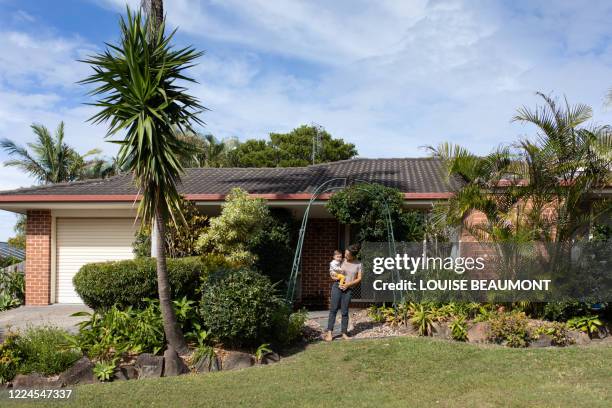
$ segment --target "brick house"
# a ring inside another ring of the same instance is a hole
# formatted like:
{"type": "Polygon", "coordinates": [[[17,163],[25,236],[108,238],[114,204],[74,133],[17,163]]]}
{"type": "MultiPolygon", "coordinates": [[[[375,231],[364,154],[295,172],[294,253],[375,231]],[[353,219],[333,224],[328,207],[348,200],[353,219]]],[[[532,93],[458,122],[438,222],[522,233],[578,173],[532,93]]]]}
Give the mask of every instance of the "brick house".
{"type": "MultiPolygon", "coordinates": [[[[82,265],[92,262],[133,258],[132,245],[137,227],[135,223],[137,192],[130,175],[124,174],[104,179],[47,185],[0,192],[0,209],[27,215],[26,284],[26,305],[44,305],[52,303],[81,303],[72,284],[72,278],[82,265]]],[[[366,180],[397,188],[403,193],[406,207],[428,211],[437,200],[447,199],[462,183],[459,179],[443,180],[440,160],[427,158],[368,159],[359,158],[332,163],[295,168],[188,168],[178,189],[185,198],[192,201],[204,214],[217,215],[226,194],[234,187],[240,187],[253,196],[266,199],[269,206],[287,209],[300,220],[316,187],[330,179],[366,180]]],[[[324,194],[314,201],[310,214],[302,255],[302,271],[299,289],[300,301],[310,304],[325,304],[329,293],[328,262],[334,249],[346,247],[351,238],[350,228],[337,222],[326,210],[324,205],[330,194],[324,194]]]]}

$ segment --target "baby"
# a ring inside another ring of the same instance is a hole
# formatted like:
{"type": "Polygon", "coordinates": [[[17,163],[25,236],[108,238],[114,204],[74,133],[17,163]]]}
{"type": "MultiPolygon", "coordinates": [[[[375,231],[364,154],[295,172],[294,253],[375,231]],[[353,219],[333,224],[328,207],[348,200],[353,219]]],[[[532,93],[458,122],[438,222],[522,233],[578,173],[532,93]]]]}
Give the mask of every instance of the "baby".
{"type": "Polygon", "coordinates": [[[345,275],[341,273],[342,271],[341,267],[343,260],[342,252],[335,249],[332,261],[330,263],[330,277],[334,277],[339,279],[339,284],[344,286],[345,282],[345,275]]]}

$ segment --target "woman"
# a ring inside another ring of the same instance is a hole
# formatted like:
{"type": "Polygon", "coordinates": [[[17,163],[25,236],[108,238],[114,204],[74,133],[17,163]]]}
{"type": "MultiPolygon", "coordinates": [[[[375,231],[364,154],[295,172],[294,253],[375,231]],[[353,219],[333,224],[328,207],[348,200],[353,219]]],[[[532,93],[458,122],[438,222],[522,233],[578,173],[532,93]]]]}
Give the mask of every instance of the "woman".
{"type": "Polygon", "coordinates": [[[341,266],[342,273],[345,277],[345,283],[341,285],[337,276],[330,277],[335,281],[332,286],[330,307],[327,331],[324,337],[325,341],[332,341],[333,338],[332,333],[334,326],[338,309],[340,309],[342,318],[341,323],[341,331],[343,339],[349,339],[348,333],[349,311],[349,306],[352,294],[352,288],[360,283],[362,278],[362,269],[361,264],[356,258],[359,248],[357,245],[353,245],[345,250],[345,258],[341,266]]]}

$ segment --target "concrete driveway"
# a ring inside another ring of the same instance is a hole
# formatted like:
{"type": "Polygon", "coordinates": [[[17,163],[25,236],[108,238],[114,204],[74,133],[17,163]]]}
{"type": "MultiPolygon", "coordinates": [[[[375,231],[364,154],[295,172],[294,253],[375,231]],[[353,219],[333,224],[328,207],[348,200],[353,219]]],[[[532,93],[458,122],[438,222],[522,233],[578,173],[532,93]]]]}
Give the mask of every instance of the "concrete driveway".
{"type": "Polygon", "coordinates": [[[77,312],[83,311],[92,312],[86,305],[66,304],[55,304],[46,306],[23,306],[5,311],[0,312],[0,341],[4,338],[5,333],[10,329],[15,330],[21,330],[32,327],[48,325],[65,329],[74,334],[77,330],[75,324],[86,319],[82,317],[71,317],[70,315],[77,312]]]}

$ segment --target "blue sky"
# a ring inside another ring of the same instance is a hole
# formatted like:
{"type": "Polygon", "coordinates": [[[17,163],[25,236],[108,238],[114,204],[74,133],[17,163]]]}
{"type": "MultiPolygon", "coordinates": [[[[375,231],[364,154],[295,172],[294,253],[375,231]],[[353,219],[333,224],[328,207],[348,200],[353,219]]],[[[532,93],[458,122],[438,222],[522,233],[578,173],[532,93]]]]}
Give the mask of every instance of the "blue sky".
{"type": "MultiPolygon", "coordinates": [[[[191,73],[200,83],[191,89],[212,110],[202,116],[208,125],[203,130],[219,137],[260,138],[271,132],[287,131],[301,124],[319,123],[334,135],[356,144],[362,157],[419,156],[425,154],[419,147],[447,140],[464,145],[481,154],[500,144],[533,134],[535,130],[509,121],[520,105],[534,106],[537,102],[534,92],[541,91],[593,106],[597,124],[612,123],[612,109],[604,104],[606,90],[612,86],[612,1],[524,1],[456,0],[370,1],[166,0],[165,5],[170,26],[179,28],[176,43],[193,45],[207,52],[191,73]]],[[[66,140],[83,152],[98,146],[108,155],[115,153],[112,145],[104,141],[105,129],[85,123],[94,110],[86,105],[85,89],[75,83],[88,74],[88,67],[75,60],[102,49],[104,41],[117,41],[117,18],[125,9],[125,0],[58,0],[52,1],[0,0],[0,135],[24,143],[33,140],[29,125],[36,121],[54,129],[61,120],[66,122],[66,140]]],[[[34,182],[15,168],[0,167],[0,190],[30,185],[34,182]]],[[[5,240],[11,233],[14,215],[0,211],[0,240],[5,240]]],[[[0,151],[0,162],[7,156],[0,151]]]]}

